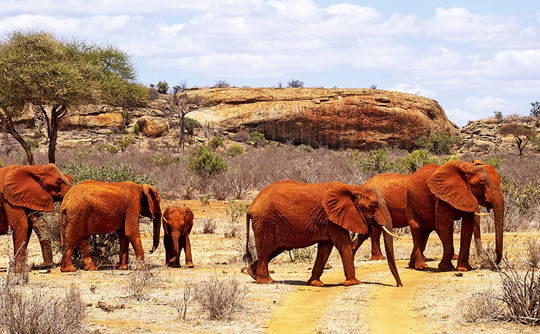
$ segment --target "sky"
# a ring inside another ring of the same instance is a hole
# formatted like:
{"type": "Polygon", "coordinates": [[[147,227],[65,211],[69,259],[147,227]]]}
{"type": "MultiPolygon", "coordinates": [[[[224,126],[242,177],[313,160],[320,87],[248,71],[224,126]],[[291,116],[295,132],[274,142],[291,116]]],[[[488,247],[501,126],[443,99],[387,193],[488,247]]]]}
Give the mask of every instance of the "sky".
{"type": "Polygon", "coordinates": [[[445,110],[450,120],[462,127],[470,120],[491,117],[499,110],[505,115],[530,113],[530,102],[540,101],[540,1],[475,0],[471,1],[416,0],[329,1],[323,0],[191,0],[99,0],[93,1],[71,0],[0,0],[0,37],[5,40],[12,30],[35,30],[51,32],[61,40],[77,39],[92,44],[115,46],[129,54],[137,72],[137,80],[146,85],[166,80],[171,87],[185,81],[188,87],[213,85],[222,79],[233,86],[276,87],[293,79],[302,81],[305,87],[367,88],[374,85],[379,89],[407,92],[435,99],[445,110]]]}

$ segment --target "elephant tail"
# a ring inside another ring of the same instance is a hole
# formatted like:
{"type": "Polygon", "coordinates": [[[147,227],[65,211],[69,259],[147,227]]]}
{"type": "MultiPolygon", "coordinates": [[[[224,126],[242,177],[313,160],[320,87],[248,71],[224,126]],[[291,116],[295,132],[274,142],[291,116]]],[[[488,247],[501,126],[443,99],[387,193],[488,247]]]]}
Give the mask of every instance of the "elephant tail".
{"type": "Polygon", "coordinates": [[[244,262],[248,265],[251,265],[253,262],[253,258],[251,253],[249,249],[249,240],[250,228],[250,224],[251,216],[249,212],[247,212],[246,217],[246,252],[244,256],[243,257],[244,262]]]}

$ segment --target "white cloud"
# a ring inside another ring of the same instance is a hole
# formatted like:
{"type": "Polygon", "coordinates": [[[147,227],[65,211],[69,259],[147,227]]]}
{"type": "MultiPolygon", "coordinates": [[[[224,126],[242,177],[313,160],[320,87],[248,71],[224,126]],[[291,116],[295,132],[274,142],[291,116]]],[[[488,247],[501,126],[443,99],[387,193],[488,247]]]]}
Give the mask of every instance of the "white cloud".
{"type": "Polygon", "coordinates": [[[270,1],[269,4],[271,7],[275,8],[276,12],[281,16],[296,20],[306,21],[310,20],[314,20],[318,19],[321,13],[321,8],[311,0],[283,0],[281,1],[270,1]]]}
{"type": "Polygon", "coordinates": [[[383,88],[385,89],[402,92],[413,94],[434,99],[436,98],[436,92],[431,89],[429,89],[420,85],[407,83],[398,83],[387,88],[383,88]]]}
{"type": "Polygon", "coordinates": [[[471,96],[465,100],[465,105],[468,110],[472,110],[476,113],[479,113],[483,115],[493,114],[494,111],[500,111],[504,114],[508,114],[513,113],[518,109],[518,104],[514,101],[499,97],[488,96],[482,97],[471,96]]]}

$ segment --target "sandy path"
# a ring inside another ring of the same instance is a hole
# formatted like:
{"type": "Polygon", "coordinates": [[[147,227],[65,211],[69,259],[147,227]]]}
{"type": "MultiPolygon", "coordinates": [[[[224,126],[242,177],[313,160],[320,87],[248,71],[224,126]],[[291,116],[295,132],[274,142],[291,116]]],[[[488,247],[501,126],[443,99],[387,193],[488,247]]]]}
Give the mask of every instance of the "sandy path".
{"type": "Polygon", "coordinates": [[[401,262],[398,266],[400,274],[404,287],[400,288],[376,287],[369,298],[370,304],[368,312],[370,323],[370,332],[375,333],[414,333],[423,332],[423,328],[416,315],[412,310],[415,294],[419,286],[431,277],[431,273],[407,269],[403,269],[401,262]]]}
{"type": "MultiPolygon", "coordinates": [[[[336,297],[347,288],[343,286],[344,276],[343,270],[341,268],[328,272],[326,270],[322,277],[325,287],[298,286],[294,292],[288,294],[284,299],[281,306],[274,312],[268,327],[267,333],[271,334],[286,333],[293,331],[296,333],[315,333],[316,328],[319,326],[322,315],[332,299],[336,297]]],[[[382,263],[357,269],[357,278],[362,281],[365,276],[381,271],[388,271],[388,264],[382,263]]]]}

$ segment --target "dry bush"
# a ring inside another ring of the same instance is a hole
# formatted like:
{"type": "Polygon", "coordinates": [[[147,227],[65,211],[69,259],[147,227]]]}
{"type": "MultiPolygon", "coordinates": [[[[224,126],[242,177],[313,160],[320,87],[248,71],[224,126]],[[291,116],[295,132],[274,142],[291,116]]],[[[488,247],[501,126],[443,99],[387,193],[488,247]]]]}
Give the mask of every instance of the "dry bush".
{"type": "Polygon", "coordinates": [[[499,266],[495,263],[496,255],[495,246],[493,242],[489,242],[483,248],[481,253],[477,254],[475,248],[475,253],[472,253],[470,259],[472,264],[473,264],[481,269],[498,270],[499,266]]]}
{"type": "Polygon", "coordinates": [[[80,295],[79,290],[72,285],[64,297],[58,297],[47,295],[39,288],[27,290],[26,291],[21,288],[7,288],[0,295],[0,327],[4,328],[5,333],[22,334],[77,333],[82,332],[82,326],[86,311],[80,295]]]}
{"type": "Polygon", "coordinates": [[[495,296],[495,291],[489,290],[482,293],[475,293],[461,305],[462,315],[465,321],[468,322],[474,323],[490,321],[494,321],[498,319],[501,313],[502,306],[500,301],[495,296]]]}
{"type": "Polygon", "coordinates": [[[13,231],[9,227],[7,232],[8,238],[7,242],[6,253],[8,260],[6,271],[6,275],[1,278],[0,285],[0,291],[6,290],[15,285],[24,285],[28,283],[31,267],[27,264],[26,260],[22,263],[16,264],[16,258],[21,249],[17,250],[13,256],[10,245],[13,243],[13,231]]]}
{"type": "Polygon", "coordinates": [[[210,320],[231,320],[233,314],[241,309],[243,300],[248,291],[244,285],[235,278],[225,279],[220,279],[214,274],[210,279],[202,281],[195,285],[194,294],[194,298],[201,306],[204,311],[208,313],[210,320]]]}
{"type": "Polygon", "coordinates": [[[152,267],[151,265],[143,261],[137,261],[135,264],[135,268],[129,275],[128,285],[127,287],[128,293],[128,297],[133,298],[138,301],[144,299],[148,297],[149,292],[155,288],[159,281],[159,273],[157,269],[152,267]]]}
{"type": "Polygon", "coordinates": [[[308,247],[294,249],[290,251],[289,250],[289,255],[291,262],[296,263],[301,263],[312,262],[316,253],[316,245],[308,247]]]}
{"type": "Polygon", "coordinates": [[[535,238],[528,238],[526,246],[526,256],[525,261],[526,263],[530,268],[539,269],[540,261],[540,240],[539,240],[535,238]]]}
{"type": "MultiPolygon", "coordinates": [[[[103,267],[114,267],[118,261],[118,256],[120,247],[118,238],[115,232],[102,235],[90,235],[88,243],[93,261],[98,268],[103,267]]],[[[84,262],[82,254],[78,246],[73,253],[73,265],[79,269],[84,267],[84,262]]]]}
{"type": "Polygon", "coordinates": [[[178,319],[184,320],[185,322],[189,302],[190,302],[192,287],[192,281],[188,281],[184,283],[184,287],[183,294],[181,298],[179,297],[175,298],[173,304],[178,314],[178,319]]]}
{"type": "Polygon", "coordinates": [[[216,224],[215,219],[206,217],[204,218],[203,219],[203,233],[206,234],[212,234],[214,233],[216,228],[216,224]]]}
{"type": "Polygon", "coordinates": [[[244,217],[250,204],[246,203],[238,202],[231,200],[227,202],[228,208],[227,206],[226,212],[230,218],[228,224],[227,230],[224,235],[230,238],[235,237],[239,234],[240,228],[243,224],[240,224],[240,217],[244,217]]]}

